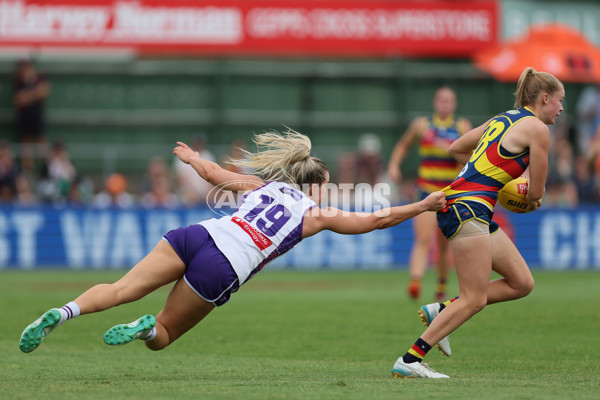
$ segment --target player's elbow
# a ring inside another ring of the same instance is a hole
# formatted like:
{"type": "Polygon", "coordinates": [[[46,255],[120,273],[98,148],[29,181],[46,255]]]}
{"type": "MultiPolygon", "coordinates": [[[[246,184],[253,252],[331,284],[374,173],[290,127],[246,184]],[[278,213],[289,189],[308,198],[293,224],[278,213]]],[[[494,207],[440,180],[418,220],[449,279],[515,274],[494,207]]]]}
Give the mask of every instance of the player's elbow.
{"type": "Polygon", "coordinates": [[[448,151],[451,157],[452,157],[460,163],[465,164],[467,163],[470,157],[471,152],[469,151],[465,151],[459,147],[454,145],[456,144],[455,143],[450,146],[450,147],[448,151]]]}
{"type": "Polygon", "coordinates": [[[454,143],[452,143],[448,149],[448,153],[453,157],[455,158],[458,156],[459,152],[455,141],[454,143]]]}

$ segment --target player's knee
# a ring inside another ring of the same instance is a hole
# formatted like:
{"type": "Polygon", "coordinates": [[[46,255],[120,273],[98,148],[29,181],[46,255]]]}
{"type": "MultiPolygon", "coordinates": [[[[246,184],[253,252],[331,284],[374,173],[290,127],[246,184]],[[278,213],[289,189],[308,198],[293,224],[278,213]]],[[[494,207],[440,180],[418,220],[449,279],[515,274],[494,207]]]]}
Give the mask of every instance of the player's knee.
{"type": "Polygon", "coordinates": [[[530,274],[529,276],[522,279],[519,283],[518,290],[520,297],[522,297],[526,296],[533,290],[534,286],[534,279],[530,274]]]}
{"type": "Polygon", "coordinates": [[[148,349],[154,351],[158,351],[163,349],[167,347],[171,342],[168,333],[165,329],[160,329],[159,326],[157,330],[157,335],[152,340],[148,340],[144,343],[148,349]]]}
{"type": "Polygon", "coordinates": [[[467,299],[465,299],[470,312],[471,312],[471,315],[474,315],[481,311],[486,306],[487,302],[487,296],[485,294],[481,295],[471,296],[467,299]]]}
{"type": "Polygon", "coordinates": [[[156,318],[156,323],[155,327],[156,331],[156,336],[151,340],[146,341],[145,344],[147,348],[153,351],[158,351],[163,349],[169,346],[177,337],[173,331],[169,326],[164,320],[160,314],[156,318]]]}
{"type": "Polygon", "coordinates": [[[167,347],[170,343],[167,341],[168,342],[156,341],[146,341],[145,344],[148,349],[154,351],[158,351],[163,349],[167,347]]]}

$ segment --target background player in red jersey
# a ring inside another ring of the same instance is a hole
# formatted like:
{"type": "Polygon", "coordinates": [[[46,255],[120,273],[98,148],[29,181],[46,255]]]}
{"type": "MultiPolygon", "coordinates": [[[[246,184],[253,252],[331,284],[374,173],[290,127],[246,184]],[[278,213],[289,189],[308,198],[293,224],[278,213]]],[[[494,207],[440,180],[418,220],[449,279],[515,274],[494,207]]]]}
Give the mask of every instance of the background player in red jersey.
{"type": "MultiPolygon", "coordinates": [[[[402,176],[399,168],[410,148],[415,142],[419,141],[419,150],[420,162],[418,171],[417,188],[414,200],[419,201],[432,192],[441,190],[450,184],[462,167],[448,152],[449,146],[462,135],[472,128],[471,123],[464,118],[455,116],[457,101],[455,91],[444,85],[435,92],[433,100],[434,115],[414,119],[393,150],[388,167],[388,173],[391,179],[397,183],[401,182],[402,176]]],[[[407,288],[408,295],[414,299],[419,299],[421,292],[421,281],[426,271],[432,242],[437,239],[438,251],[436,265],[438,276],[438,283],[436,291],[436,299],[441,300],[445,298],[447,277],[450,264],[450,253],[447,239],[438,230],[434,213],[423,213],[413,219],[414,243],[411,253],[409,269],[411,279],[407,288]]]]}
{"type": "Polygon", "coordinates": [[[445,191],[448,205],[438,213],[438,225],[450,242],[459,283],[459,297],[443,303],[436,303],[423,306],[420,312],[425,323],[430,325],[405,355],[396,360],[392,373],[396,377],[448,378],[443,374],[438,373],[420,362],[431,347],[441,341],[449,351],[448,335],[487,305],[516,299],[526,296],[533,289],[534,281],[526,263],[513,243],[492,219],[498,191],[509,181],[521,175],[527,170],[529,175],[528,210],[532,211],[541,205],[547,175],[550,134],[547,125],[552,124],[563,110],[562,102],[565,96],[564,88],[561,82],[551,74],[528,68],[522,73],[517,85],[515,106],[520,108],[502,113],[458,139],[450,148],[450,152],[458,161],[466,164],[459,175],[445,191]],[[495,271],[503,277],[489,282],[491,270],[495,271]]]}

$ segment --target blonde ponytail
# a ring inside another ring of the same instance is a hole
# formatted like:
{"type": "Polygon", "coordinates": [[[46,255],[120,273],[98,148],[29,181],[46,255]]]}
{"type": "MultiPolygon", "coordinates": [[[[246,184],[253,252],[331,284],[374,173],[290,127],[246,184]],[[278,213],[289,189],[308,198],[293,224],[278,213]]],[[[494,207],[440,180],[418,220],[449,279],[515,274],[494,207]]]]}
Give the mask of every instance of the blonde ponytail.
{"type": "Polygon", "coordinates": [[[242,149],[244,158],[236,160],[229,160],[230,163],[239,167],[250,169],[255,174],[265,180],[280,181],[300,185],[304,183],[324,183],[326,179],[327,167],[321,160],[311,156],[311,142],[308,137],[288,128],[285,137],[276,132],[268,132],[260,134],[254,136],[253,140],[258,150],[254,153],[242,149]]]}
{"type": "Polygon", "coordinates": [[[516,98],[514,106],[516,108],[534,105],[537,98],[541,93],[546,92],[551,95],[557,91],[563,89],[563,85],[556,77],[549,73],[545,72],[537,72],[534,68],[528,67],[522,73],[518,81],[516,90],[514,94],[516,98]]]}

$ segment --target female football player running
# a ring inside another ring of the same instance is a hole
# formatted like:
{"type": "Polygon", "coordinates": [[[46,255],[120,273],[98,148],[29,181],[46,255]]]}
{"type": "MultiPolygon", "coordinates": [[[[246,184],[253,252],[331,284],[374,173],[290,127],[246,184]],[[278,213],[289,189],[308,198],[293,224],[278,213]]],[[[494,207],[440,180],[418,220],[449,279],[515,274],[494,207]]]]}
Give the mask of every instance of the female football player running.
{"type": "Polygon", "coordinates": [[[487,305],[524,297],[533,289],[534,281],[526,263],[515,246],[492,218],[498,191],[509,181],[520,176],[528,169],[529,183],[527,198],[528,204],[527,210],[532,211],[541,205],[548,167],[549,135],[548,124],[553,124],[563,109],[562,102],[566,93],[561,82],[551,74],[526,68],[517,83],[515,109],[498,115],[460,138],[450,148],[450,153],[460,162],[467,164],[451,185],[444,189],[447,196],[447,206],[437,213],[438,224],[444,235],[449,239],[459,284],[459,297],[443,303],[435,303],[421,307],[420,314],[425,324],[429,326],[406,354],[398,359],[391,373],[396,377],[448,378],[443,374],[437,373],[421,362],[432,346],[437,344],[447,356],[450,352],[447,336],[487,305]],[[492,269],[503,277],[489,282],[492,269]]]}
{"type": "Polygon", "coordinates": [[[103,340],[110,345],[121,345],[141,338],[149,349],[158,350],[165,348],[194,326],[216,307],[228,302],[231,294],[273,259],[288,251],[303,239],[324,230],[345,234],[359,234],[396,225],[423,212],[440,210],[445,204],[444,192],[435,192],[420,202],[402,206],[383,209],[373,213],[351,213],[332,208],[316,208],[329,177],[327,166],[319,159],[311,156],[311,143],[308,137],[290,130],[285,137],[275,133],[266,133],[254,137],[259,151],[255,153],[245,152],[245,158],[235,162],[238,166],[252,169],[257,175],[245,175],[225,170],[213,162],[202,159],[184,143],[179,142],[173,152],[182,161],[192,166],[202,178],[226,190],[247,192],[240,207],[231,215],[205,221],[168,232],[152,251],[116,283],[96,285],[65,306],[51,309],[24,330],[19,343],[21,351],[28,353],[36,349],[51,331],[69,319],[81,315],[105,310],[118,305],[138,300],[164,285],[176,281],[166,300],[164,307],[156,316],[146,315],[131,323],[117,325],[107,331],[103,340]]]}

